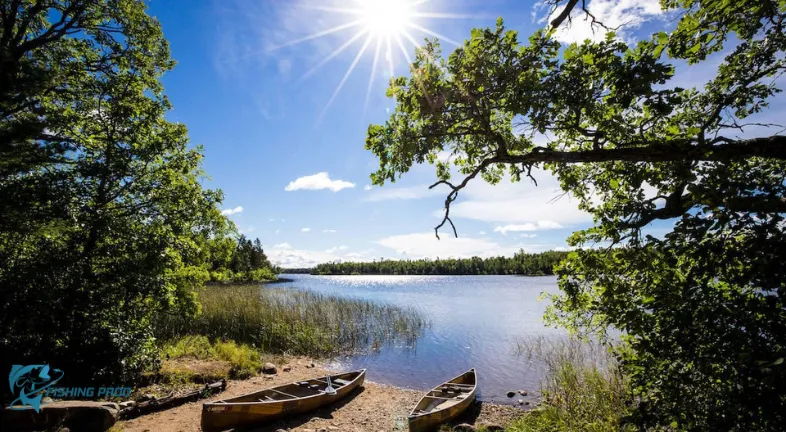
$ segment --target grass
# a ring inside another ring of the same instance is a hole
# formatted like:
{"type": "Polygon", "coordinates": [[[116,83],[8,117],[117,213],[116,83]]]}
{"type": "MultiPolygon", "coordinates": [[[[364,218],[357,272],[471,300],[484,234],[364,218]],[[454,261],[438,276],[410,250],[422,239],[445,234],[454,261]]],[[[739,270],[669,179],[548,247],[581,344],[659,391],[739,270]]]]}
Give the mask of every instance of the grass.
{"type": "MultiPolygon", "coordinates": [[[[422,313],[413,308],[404,308],[292,289],[261,288],[257,285],[244,286],[209,286],[199,289],[197,293],[201,306],[201,313],[195,318],[187,319],[166,315],[160,316],[155,326],[157,339],[167,341],[176,341],[187,336],[204,336],[214,344],[218,341],[233,341],[239,346],[247,345],[260,352],[321,357],[358,351],[401,340],[413,344],[428,324],[422,313]]],[[[223,356],[244,355],[221,345],[215,345],[214,351],[228,350],[223,356]]],[[[199,349],[208,349],[200,345],[199,349]]]]}
{"type": "Polygon", "coordinates": [[[547,366],[547,372],[541,388],[543,404],[506,428],[510,432],[547,432],[566,431],[599,432],[627,430],[621,423],[622,417],[626,414],[631,399],[627,396],[624,379],[617,369],[613,358],[604,347],[599,344],[572,339],[551,341],[541,338],[530,341],[520,342],[518,346],[519,352],[525,356],[538,358],[547,366]]]}

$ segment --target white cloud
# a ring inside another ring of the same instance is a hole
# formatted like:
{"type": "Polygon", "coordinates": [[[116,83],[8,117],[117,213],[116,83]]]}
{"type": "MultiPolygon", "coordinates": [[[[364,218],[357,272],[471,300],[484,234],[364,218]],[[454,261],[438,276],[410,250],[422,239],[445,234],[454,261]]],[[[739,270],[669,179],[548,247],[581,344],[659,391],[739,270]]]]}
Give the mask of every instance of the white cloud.
{"type": "MultiPolygon", "coordinates": [[[[631,31],[639,27],[647,21],[665,14],[658,1],[652,0],[592,0],[588,6],[588,10],[595,17],[597,21],[612,29],[618,28],[615,32],[618,38],[627,41],[631,40],[631,31]]],[[[555,38],[563,43],[581,42],[587,39],[595,41],[604,40],[607,30],[598,25],[592,26],[592,21],[578,5],[571,13],[571,22],[564,21],[557,30],[555,38]]],[[[561,7],[546,18],[549,22],[563,11],[561,7]]]]}
{"type": "Polygon", "coordinates": [[[505,236],[509,232],[534,231],[538,230],[559,229],[564,227],[558,223],[551,221],[545,220],[547,221],[538,221],[537,223],[511,224],[503,226],[498,226],[494,228],[494,232],[498,232],[505,236]]]}
{"type": "MultiPolygon", "coordinates": [[[[537,186],[525,179],[517,183],[513,183],[506,179],[495,185],[491,185],[480,179],[474,179],[459,195],[459,199],[451,205],[451,216],[455,222],[459,218],[506,224],[532,224],[536,226],[541,223],[557,224],[564,227],[585,223],[591,223],[592,219],[590,214],[578,209],[578,200],[561,191],[556,178],[547,172],[533,169],[532,175],[539,181],[537,186]]],[[[443,210],[438,210],[433,213],[441,218],[443,214],[443,210]]],[[[539,229],[545,229],[550,225],[544,225],[539,229]]]]}
{"type": "Polygon", "coordinates": [[[277,244],[273,246],[273,249],[292,249],[291,245],[290,244],[285,242],[286,243],[283,243],[277,244]]]}
{"type": "Polygon", "coordinates": [[[270,217],[269,222],[275,222],[276,220],[275,218],[271,218],[270,217]]]}
{"type": "Polygon", "coordinates": [[[528,234],[524,233],[519,235],[520,238],[533,238],[537,237],[537,234],[528,234]]]}
{"type": "Polygon", "coordinates": [[[273,248],[266,252],[271,261],[277,265],[286,268],[304,268],[313,267],[318,264],[327,262],[342,261],[370,261],[373,249],[369,249],[357,252],[343,253],[348,250],[346,246],[340,246],[336,248],[332,248],[327,251],[302,250],[289,247],[283,248],[273,248]]]}
{"type": "Polygon", "coordinates": [[[311,230],[311,228],[305,227],[307,228],[303,228],[302,227],[301,232],[310,232],[311,230]]]}
{"type": "Polygon", "coordinates": [[[485,231],[481,231],[477,234],[482,235],[486,235],[486,232],[485,231]]]}
{"type": "Polygon", "coordinates": [[[222,210],[221,213],[223,215],[228,216],[236,214],[243,212],[243,208],[242,206],[238,206],[238,207],[227,209],[222,210]]]}
{"type": "Polygon", "coordinates": [[[365,191],[368,191],[372,189],[374,187],[370,185],[365,185],[364,188],[365,191]]]}
{"type": "Polygon", "coordinates": [[[252,233],[256,231],[256,227],[252,225],[249,226],[244,228],[238,228],[238,231],[242,234],[248,234],[252,233]]]}
{"type": "Polygon", "coordinates": [[[547,245],[527,245],[523,244],[511,245],[502,245],[486,239],[465,237],[456,238],[446,234],[437,239],[432,231],[428,233],[417,233],[391,236],[380,239],[376,242],[383,246],[394,250],[400,255],[407,258],[466,258],[474,256],[486,257],[504,255],[511,255],[520,250],[533,251],[546,250],[555,247],[547,245]]]}
{"type": "Polygon", "coordinates": [[[366,196],[365,200],[374,202],[377,201],[394,200],[398,199],[403,200],[419,199],[432,196],[442,195],[444,192],[439,190],[429,189],[428,185],[418,185],[420,186],[404,187],[389,187],[375,188],[374,192],[371,193],[366,196]]]}
{"type": "Polygon", "coordinates": [[[346,188],[354,188],[356,184],[341,180],[331,180],[327,172],[321,172],[313,175],[301,177],[289,183],[285,188],[286,191],[305,190],[316,190],[329,189],[334,192],[337,192],[346,188]]]}
{"type": "Polygon", "coordinates": [[[278,229],[275,231],[275,234],[279,234],[281,231],[282,230],[278,229]]]}
{"type": "Polygon", "coordinates": [[[323,229],[322,232],[325,233],[336,233],[337,231],[333,229],[323,229]]]}
{"type": "Polygon", "coordinates": [[[344,245],[340,245],[342,246],[333,247],[326,250],[325,252],[330,254],[334,254],[337,252],[347,250],[349,249],[349,247],[344,245]]]}

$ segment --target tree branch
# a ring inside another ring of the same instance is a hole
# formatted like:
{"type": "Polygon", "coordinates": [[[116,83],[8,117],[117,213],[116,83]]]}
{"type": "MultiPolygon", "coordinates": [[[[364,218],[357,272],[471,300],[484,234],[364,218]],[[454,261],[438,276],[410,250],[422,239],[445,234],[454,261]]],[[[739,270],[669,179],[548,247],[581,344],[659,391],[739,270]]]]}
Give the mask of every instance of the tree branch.
{"type": "MultiPolygon", "coordinates": [[[[713,141],[714,145],[699,146],[693,145],[655,145],[636,147],[574,151],[559,151],[543,147],[535,147],[528,154],[512,155],[505,152],[483,160],[460,184],[455,185],[445,180],[438,181],[428,188],[432,189],[442,183],[452,188],[445,201],[445,214],[440,224],[435,227],[435,235],[439,239],[438,230],[448,222],[457,238],[456,228],[449,216],[450,206],[456,199],[459,191],[463,188],[484,169],[493,164],[521,164],[528,169],[528,176],[534,181],[529,171],[535,165],[542,163],[565,163],[608,162],[617,161],[640,162],[718,161],[727,161],[757,157],[772,159],[786,160],[786,136],[778,135],[769,137],[755,138],[745,140],[717,139],[713,141]]],[[[786,213],[786,197],[727,197],[717,202],[699,198],[683,193],[685,188],[682,186],[669,196],[664,207],[644,214],[638,220],[627,223],[629,228],[640,228],[657,219],[669,219],[680,216],[696,205],[723,206],[735,211],[746,212],[786,213]]]]}
{"type": "Polygon", "coordinates": [[[556,28],[560,26],[564,21],[566,19],[570,16],[570,14],[577,4],[579,0],[569,0],[567,4],[559,15],[553,19],[550,23],[551,28],[556,28]]]}

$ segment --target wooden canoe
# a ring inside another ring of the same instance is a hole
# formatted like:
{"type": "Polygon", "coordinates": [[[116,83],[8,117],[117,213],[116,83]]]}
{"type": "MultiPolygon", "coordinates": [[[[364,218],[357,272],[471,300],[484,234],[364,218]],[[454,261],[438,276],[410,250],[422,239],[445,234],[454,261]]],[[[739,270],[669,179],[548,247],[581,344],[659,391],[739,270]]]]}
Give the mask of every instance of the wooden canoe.
{"type": "Polygon", "coordinates": [[[474,368],[434,388],[425,395],[414,408],[408,418],[410,432],[422,432],[435,430],[442,424],[453,420],[466,410],[475,399],[477,387],[477,376],[474,368]]]}
{"type": "Polygon", "coordinates": [[[327,385],[326,377],[312,379],[270,388],[242,396],[203,404],[201,426],[203,431],[219,431],[233,428],[258,425],[287,416],[299,414],[316,409],[345,397],[364,382],[365,376],[365,368],[357,371],[333,375],[330,376],[332,387],[336,390],[335,394],[329,394],[325,392],[327,385]]]}

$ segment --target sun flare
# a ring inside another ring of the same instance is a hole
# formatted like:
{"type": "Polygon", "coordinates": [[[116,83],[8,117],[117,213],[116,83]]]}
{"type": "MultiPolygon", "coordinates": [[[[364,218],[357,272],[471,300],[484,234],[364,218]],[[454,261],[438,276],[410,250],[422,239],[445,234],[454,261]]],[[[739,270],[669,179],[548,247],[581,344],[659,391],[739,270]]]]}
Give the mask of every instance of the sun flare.
{"type": "Polygon", "coordinates": [[[346,40],[304,74],[301,79],[309,78],[326,64],[337,57],[351,46],[357,43],[361,44],[352,62],[320,115],[320,119],[332,104],[367,51],[374,58],[367,89],[364,107],[365,112],[374,80],[379,69],[384,69],[389,76],[394,76],[396,57],[403,59],[408,64],[412,61],[411,54],[420,45],[417,40],[422,40],[427,36],[458,46],[457,42],[428,28],[423,21],[430,19],[460,19],[473,17],[457,14],[426,11],[421,8],[431,0],[346,0],[330,5],[330,1],[320,0],[318,4],[305,4],[303,8],[325,12],[329,12],[330,18],[343,17],[337,25],[306,36],[291,40],[273,49],[278,49],[325,37],[342,33],[348,33],[346,40]],[[400,55],[394,54],[400,50],[400,55]],[[352,29],[354,34],[348,32],[352,29]]]}
{"type": "Polygon", "coordinates": [[[414,17],[414,9],[412,4],[403,0],[363,0],[360,5],[360,13],[366,30],[377,37],[384,37],[397,36],[403,33],[411,23],[414,17]]]}

